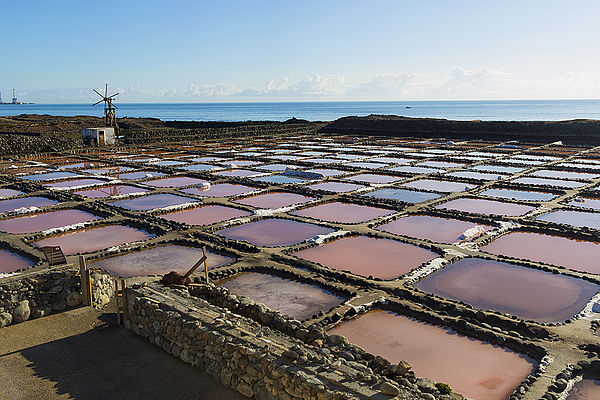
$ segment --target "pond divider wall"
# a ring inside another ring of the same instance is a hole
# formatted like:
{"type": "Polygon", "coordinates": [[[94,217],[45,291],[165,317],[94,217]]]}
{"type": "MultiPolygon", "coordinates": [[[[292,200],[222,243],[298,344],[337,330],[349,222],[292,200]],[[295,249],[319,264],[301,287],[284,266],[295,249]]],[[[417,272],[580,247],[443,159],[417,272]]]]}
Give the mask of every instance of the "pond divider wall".
{"type": "MultiPolygon", "coordinates": [[[[30,319],[42,317],[76,307],[81,306],[82,301],[80,276],[76,275],[80,268],[69,265],[64,267],[48,269],[20,275],[9,276],[0,280],[0,328],[30,319]]],[[[114,295],[114,278],[107,273],[99,271],[91,271],[92,303],[95,308],[103,308],[114,295]]]]}
{"type": "MultiPolygon", "coordinates": [[[[464,398],[458,394],[450,395],[441,394],[433,381],[426,378],[416,378],[407,363],[392,365],[384,358],[371,356],[369,360],[354,356],[363,349],[349,343],[344,337],[336,335],[328,336],[319,328],[306,327],[298,321],[285,321],[291,326],[297,326],[298,336],[286,335],[269,327],[268,320],[261,324],[253,320],[213,305],[202,299],[191,295],[186,287],[178,286],[167,288],[152,284],[148,285],[136,285],[126,290],[129,318],[125,323],[126,327],[181,360],[194,366],[247,397],[264,400],[271,399],[356,399],[400,397],[406,399],[429,399],[452,400],[464,398]],[[390,377],[384,377],[374,370],[375,365],[393,371],[390,377]],[[318,337],[309,344],[297,338],[304,335],[318,337]]],[[[261,304],[249,302],[249,307],[256,312],[267,311],[261,304]]],[[[229,301],[235,302],[239,297],[231,295],[229,301]]],[[[240,298],[240,302],[249,300],[240,298]]]]}

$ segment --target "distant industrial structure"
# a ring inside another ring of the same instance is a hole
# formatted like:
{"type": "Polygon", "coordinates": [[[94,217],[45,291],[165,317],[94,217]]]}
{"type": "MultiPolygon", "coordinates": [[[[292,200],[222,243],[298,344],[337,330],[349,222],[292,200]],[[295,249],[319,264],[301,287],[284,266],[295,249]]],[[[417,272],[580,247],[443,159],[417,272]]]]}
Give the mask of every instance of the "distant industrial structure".
{"type": "Polygon", "coordinates": [[[10,103],[4,102],[2,100],[1,91],[0,94],[0,104],[12,104],[16,105],[23,104],[32,104],[30,103],[19,102],[17,98],[15,93],[15,89],[12,89],[13,93],[12,101],[10,103]]]}

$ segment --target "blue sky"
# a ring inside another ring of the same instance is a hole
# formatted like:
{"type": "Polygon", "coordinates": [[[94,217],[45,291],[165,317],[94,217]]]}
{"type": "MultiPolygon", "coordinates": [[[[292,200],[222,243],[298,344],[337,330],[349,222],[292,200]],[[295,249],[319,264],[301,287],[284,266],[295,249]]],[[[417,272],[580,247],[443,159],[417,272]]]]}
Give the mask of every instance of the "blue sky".
{"type": "Polygon", "coordinates": [[[600,2],[596,1],[513,0],[363,1],[286,1],[152,1],[3,1],[0,25],[3,32],[0,89],[5,101],[14,86],[21,100],[44,103],[90,102],[90,91],[108,82],[113,90],[119,90],[121,102],[178,102],[352,100],[536,99],[600,98],[600,30],[598,21],[600,2]]]}

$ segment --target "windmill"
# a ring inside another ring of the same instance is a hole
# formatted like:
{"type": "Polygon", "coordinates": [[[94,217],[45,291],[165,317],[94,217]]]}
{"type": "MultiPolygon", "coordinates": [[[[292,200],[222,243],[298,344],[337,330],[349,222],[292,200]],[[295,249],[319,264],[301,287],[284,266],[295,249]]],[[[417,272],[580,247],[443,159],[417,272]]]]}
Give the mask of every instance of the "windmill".
{"type": "Polygon", "coordinates": [[[117,109],[116,105],[113,104],[114,97],[120,93],[116,93],[108,97],[108,86],[106,83],[104,96],[98,91],[94,89],[92,90],[102,98],[102,99],[92,105],[94,106],[104,101],[104,111],[105,125],[106,127],[118,129],[118,126],[116,120],[116,116],[115,109],[117,109]]]}

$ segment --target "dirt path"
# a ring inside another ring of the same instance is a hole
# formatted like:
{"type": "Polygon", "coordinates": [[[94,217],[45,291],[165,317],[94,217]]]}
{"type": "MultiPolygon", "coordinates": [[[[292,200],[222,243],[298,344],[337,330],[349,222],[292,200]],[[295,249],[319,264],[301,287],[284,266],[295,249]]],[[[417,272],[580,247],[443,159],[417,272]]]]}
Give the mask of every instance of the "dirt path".
{"type": "Polygon", "coordinates": [[[0,398],[13,400],[20,399],[181,399],[234,400],[243,398],[240,394],[222,385],[209,376],[169,355],[143,339],[124,329],[112,326],[114,315],[106,314],[87,308],[80,308],[59,314],[10,326],[0,330],[0,398]]]}

